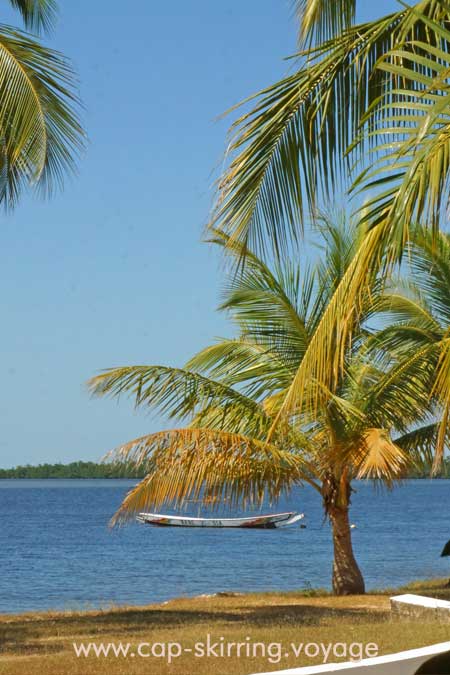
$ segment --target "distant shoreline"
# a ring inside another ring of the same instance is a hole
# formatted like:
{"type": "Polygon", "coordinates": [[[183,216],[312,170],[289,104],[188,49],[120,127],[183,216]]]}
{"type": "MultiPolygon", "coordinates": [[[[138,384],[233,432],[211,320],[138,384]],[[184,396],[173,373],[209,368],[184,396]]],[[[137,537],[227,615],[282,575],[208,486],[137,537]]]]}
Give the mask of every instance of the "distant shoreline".
{"type": "MultiPolygon", "coordinates": [[[[126,464],[85,461],[77,461],[65,464],[61,463],[50,464],[46,463],[35,465],[20,465],[7,469],[0,469],[0,479],[26,479],[51,480],[64,479],[68,480],[95,479],[111,480],[116,479],[143,479],[146,475],[145,466],[137,470],[126,464]]],[[[408,479],[431,479],[430,470],[425,470],[421,473],[414,472],[404,477],[408,479]]],[[[450,477],[450,458],[447,458],[441,475],[434,479],[445,479],[450,477]]]]}
{"type": "Polygon", "coordinates": [[[30,481],[46,481],[71,480],[75,481],[94,480],[140,480],[142,479],[131,476],[120,476],[116,477],[112,476],[98,477],[99,476],[91,477],[44,477],[46,478],[38,477],[8,477],[0,476],[0,480],[17,481],[27,480],[30,481]]]}
{"type": "Polygon", "coordinates": [[[61,463],[51,464],[47,463],[36,465],[21,465],[8,469],[0,469],[0,479],[37,479],[41,480],[70,479],[140,479],[145,477],[146,473],[145,469],[136,470],[131,467],[124,464],[110,463],[99,463],[87,461],[78,461],[65,464],[61,463]]]}

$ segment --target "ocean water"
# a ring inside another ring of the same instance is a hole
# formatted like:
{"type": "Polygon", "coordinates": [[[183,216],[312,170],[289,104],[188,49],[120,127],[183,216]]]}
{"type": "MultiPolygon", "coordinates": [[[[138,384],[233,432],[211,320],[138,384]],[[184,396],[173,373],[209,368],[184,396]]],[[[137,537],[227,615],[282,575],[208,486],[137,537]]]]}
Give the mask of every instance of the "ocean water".
{"type": "MultiPolygon", "coordinates": [[[[299,488],[274,508],[266,507],[263,511],[299,510],[305,513],[306,530],[296,527],[272,530],[243,530],[156,528],[136,523],[112,532],[107,528],[108,520],[134,482],[122,480],[0,480],[0,612],[18,612],[30,610],[89,608],[128,604],[145,604],[175,597],[227,591],[289,590],[330,586],[332,547],[329,525],[324,522],[320,499],[311,488],[299,488]]],[[[350,516],[356,527],[353,531],[355,552],[369,588],[393,587],[421,577],[450,577],[450,559],[439,558],[442,547],[450,537],[450,480],[407,481],[391,492],[375,490],[371,484],[357,483],[350,516]]]]}

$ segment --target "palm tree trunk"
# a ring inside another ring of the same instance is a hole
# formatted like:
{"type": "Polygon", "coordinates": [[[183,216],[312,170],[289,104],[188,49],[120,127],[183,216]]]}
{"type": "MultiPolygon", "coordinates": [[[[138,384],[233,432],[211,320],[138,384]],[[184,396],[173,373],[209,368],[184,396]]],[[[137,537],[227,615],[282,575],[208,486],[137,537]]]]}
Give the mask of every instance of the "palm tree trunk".
{"type": "Polygon", "coordinates": [[[351,532],[349,520],[349,507],[332,507],[329,512],[333,535],[334,552],[333,573],[333,591],[337,595],[365,594],[365,589],[364,579],[354,556],[351,538],[351,532]]]}

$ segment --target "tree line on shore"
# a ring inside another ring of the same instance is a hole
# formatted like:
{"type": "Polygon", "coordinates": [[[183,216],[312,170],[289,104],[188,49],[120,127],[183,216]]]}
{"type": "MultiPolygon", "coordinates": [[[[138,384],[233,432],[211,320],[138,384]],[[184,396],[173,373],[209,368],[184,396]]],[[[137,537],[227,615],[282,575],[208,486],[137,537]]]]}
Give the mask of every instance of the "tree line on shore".
{"type": "MultiPolygon", "coordinates": [[[[118,463],[108,463],[88,461],[77,461],[68,463],[43,463],[36,465],[28,464],[6,469],[0,469],[0,479],[97,479],[144,478],[146,474],[146,469],[142,467],[128,466],[118,463]]],[[[430,478],[430,472],[424,469],[411,471],[407,477],[411,478],[430,478]]],[[[450,458],[446,458],[439,478],[450,478],[450,458]]]]}
{"type": "Polygon", "coordinates": [[[76,461],[65,464],[61,463],[44,463],[36,465],[19,465],[13,468],[5,469],[0,469],[0,479],[106,479],[129,478],[143,478],[145,475],[145,469],[141,468],[131,467],[116,463],[99,463],[91,461],[76,461]]]}

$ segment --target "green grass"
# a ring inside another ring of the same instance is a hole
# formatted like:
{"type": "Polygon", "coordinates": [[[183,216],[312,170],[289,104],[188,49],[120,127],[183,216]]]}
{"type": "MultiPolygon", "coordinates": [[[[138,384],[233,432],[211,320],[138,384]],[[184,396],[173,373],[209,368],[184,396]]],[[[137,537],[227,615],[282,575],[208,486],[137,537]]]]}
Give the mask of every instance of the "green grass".
{"type": "Polygon", "coordinates": [[[219,675],[234,675],[321,663],[323,658],[294,657],[284,658],[284,654],[291,643],[377,643],[380,654],[393,652],[449,640],[449,626],[444,624],[394,620],[389,613],[389,594],[408,591],[450,599],[450,589],[445,587],[446,581],[418,582],[400,589],[359,596],[336,598],[325,592],[316,591],[213,596],[174,600],[164,604],[141,607],[118,608],[102,611],[33,613],[20,615],[0,616],[0,675],[7,675],[104,675],[209,675],[213,672],[219,675]],[[165,658],[98,657],[76,658],[72,642],[130,642],[134,650],[139,642],[181,642],[183,647],[194,648],[195,642],[204,641],[209,633],[213,641],[244,642],[248,636],[253,642],[283,643],[283,657],[279,663],[271,663],[268,658],[224,657],[197,658],[185,653],[168,665],[165,658]]]}

